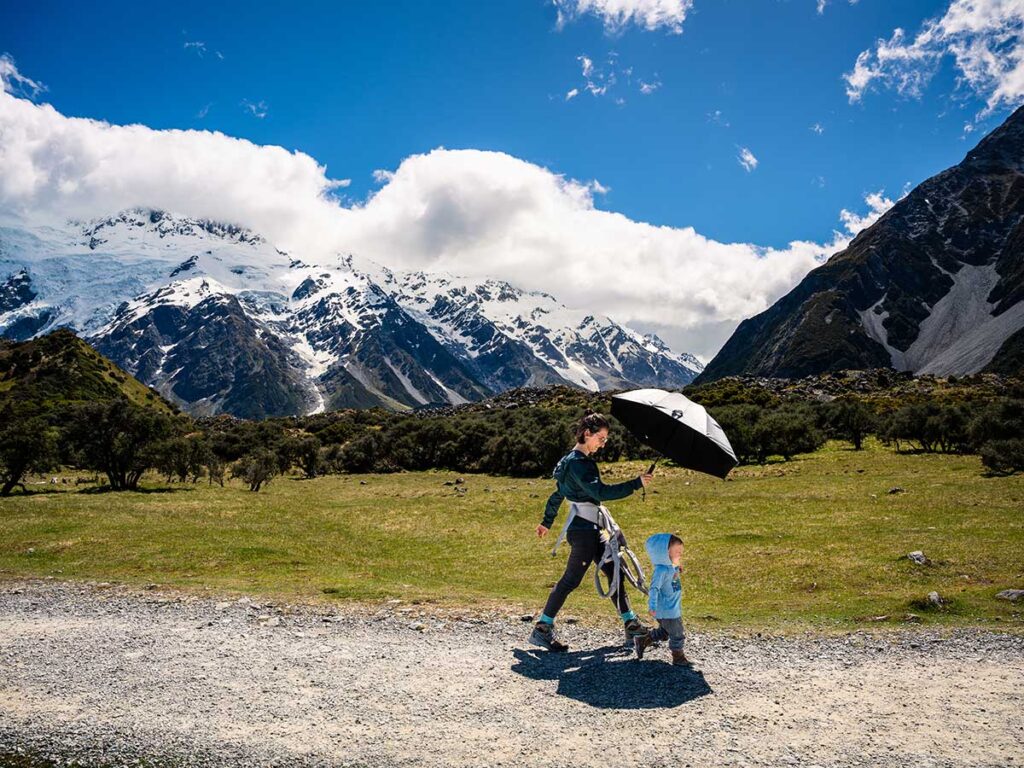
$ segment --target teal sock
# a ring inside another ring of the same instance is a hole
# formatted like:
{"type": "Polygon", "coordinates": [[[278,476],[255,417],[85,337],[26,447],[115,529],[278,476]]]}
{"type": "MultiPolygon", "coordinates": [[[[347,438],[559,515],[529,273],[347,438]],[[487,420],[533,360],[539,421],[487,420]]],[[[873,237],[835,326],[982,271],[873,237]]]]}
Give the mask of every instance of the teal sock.
{"type": "Polygon", "coordinates": [[[637,617],[634,611],[630,610],[631,611],[619,614],[624,622],[628,622],[637,619],[637,617]]]}
{"type": "Polygon", "coordinates": [[[548,624],[553,625],[556,620],[552,617],[545,615],[547,614],[542,613],[539,618],[539,622],[548,624]]]}

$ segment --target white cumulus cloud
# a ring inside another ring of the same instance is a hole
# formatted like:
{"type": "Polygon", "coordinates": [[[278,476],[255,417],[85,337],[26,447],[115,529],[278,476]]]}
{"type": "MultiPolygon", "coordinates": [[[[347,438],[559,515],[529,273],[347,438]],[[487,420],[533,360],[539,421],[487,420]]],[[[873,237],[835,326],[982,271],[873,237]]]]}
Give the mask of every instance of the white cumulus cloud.
{"type": "Polygon", "coordinates": [[[537,165],[500,152],[439,149],[405,158],[394,171],[379,170],[373,175],[381,187],[365,201],[351,204],[330,194],[349,182],[330,178],[325,167],[306,154],[254,143],[212,131],[152,129],[143,125],[120,125],[63,115],[48,104],[37,104],[9,92],[18,79],[8,69],[0,93],[0,213],[50,221],[105,216],[128,207],[143,206],[235,223],[259,231],[272,242],[311,263],[351,251],[395,268],[444,270],[473,277],[502,278],[529,289],[548,290],[568,305],[603,313],[640,328],[658,330],[669,343],[709,358],[741,320],[763,310],[828,256],[844,247],[857,221],[854,214],[843,219],[848,229],[825,244],[797,240],[782,249],[715,241],[688,227],[659,226],[595,207],[594,197],[609,191],[597,181],[577,182],[537,165]]]}
{"type": "Polygon", "coordinates": [[[693,0],[552,0],[558,11],[558,26],[561,27],[580,16],[589,14],[601,18],[607,31],[614,34],[622,31],[633,24],[650,31],[662,28],[673,34],[681,34],[684,20],[693,6],[693,0]]]}
{"type": "Polygon", "coordinates": [[[950,56],[959,73],[958,83],[986,101],[986,114],[1001,106],[1014,106],[1024,101],[1024,2],[1020,0],[953,0],[942,16],[924,22],[919,32],[911,39],[903,29],[897,28],[888,39],[879,39],[874,47],[859,54],[852,70],[844,75],[847,95],[851,103],[859,101],[872,86],[877,84],[893,88],[902,95],[919,97],[943,60],[950,56]]]}
{"type": "Polygon", "coordinates": [[[747,172],[751,172],[757,168],[759,161],[757,157],[753,154],[749,148],[742,147],[737,157],[737,161],[747,172]]]}

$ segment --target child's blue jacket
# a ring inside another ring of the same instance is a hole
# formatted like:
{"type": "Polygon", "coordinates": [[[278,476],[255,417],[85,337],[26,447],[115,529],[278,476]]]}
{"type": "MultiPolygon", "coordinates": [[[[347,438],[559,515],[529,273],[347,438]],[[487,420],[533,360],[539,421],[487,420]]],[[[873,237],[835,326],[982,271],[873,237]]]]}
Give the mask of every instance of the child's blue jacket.
{"type": "Polygon", "coordinates": [[[661,533],[650,536],[645,543],[645,548],[654,567],[649,588],[648,609],[655,611],[655,619],[681,619],[681,586],[678,568],[672,565],[668,551],[671,534],[661,533]]]}

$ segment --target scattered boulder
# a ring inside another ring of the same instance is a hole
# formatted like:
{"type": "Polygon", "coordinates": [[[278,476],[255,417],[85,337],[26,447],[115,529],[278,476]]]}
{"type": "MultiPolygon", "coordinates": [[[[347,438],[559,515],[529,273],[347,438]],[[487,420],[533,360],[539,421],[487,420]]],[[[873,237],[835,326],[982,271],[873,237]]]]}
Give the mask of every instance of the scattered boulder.
{"type": "Polygon", "coordinates": [[[919,550],[907,553],[906,558],[918,565],[929,565],[931,561],[922,551],[919,550]]]}
{"type": "Polygon", "coordinates": [[[905,489],[899,486],[894,486],[888,490],[888,494],[893,495],[907,492],[905,490],[905,489]]]}
{"type": "Polygon", "coordinates": [[[1016,603],[1024,599],[1024,589],[1007,589],[996,594],[996,598],[1005,600],[1016,603]]]}
{"type": "Polygon", "coordinates": [[[933,607],[937,608],[941,608],[947,601],[941,597],[937,591],[931,591],[928,595],[927,599],[929,604],[933,607]]]}

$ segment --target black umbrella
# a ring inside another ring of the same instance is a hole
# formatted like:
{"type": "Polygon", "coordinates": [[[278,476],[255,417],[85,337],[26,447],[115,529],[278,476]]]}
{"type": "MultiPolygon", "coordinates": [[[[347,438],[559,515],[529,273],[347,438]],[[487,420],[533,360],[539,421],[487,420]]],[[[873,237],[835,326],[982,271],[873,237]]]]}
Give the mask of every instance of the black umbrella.
{"type": "Polygon", "coordinates": [[[728,473],[738,462],[727,437],[719,424],[706,412],[705,408],[680,394],[657,389],[640,389],[613,396],[611,412],[637,439],[671,459],[680,466],[710,474],[724,479],[728,473]]]}

